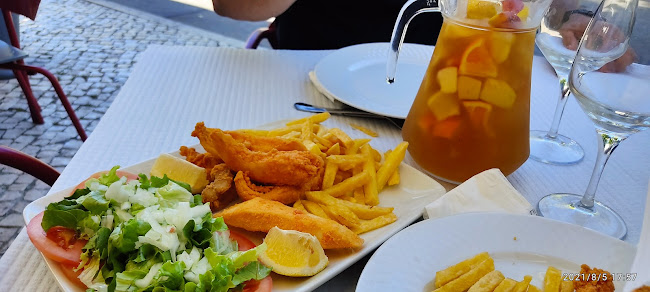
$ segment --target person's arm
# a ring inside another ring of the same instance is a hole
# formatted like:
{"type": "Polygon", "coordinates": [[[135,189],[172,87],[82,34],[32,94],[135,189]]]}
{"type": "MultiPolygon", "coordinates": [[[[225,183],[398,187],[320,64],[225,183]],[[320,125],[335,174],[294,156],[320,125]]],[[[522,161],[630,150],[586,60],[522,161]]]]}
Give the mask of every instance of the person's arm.
{"type": "Polygon", "coordinates": [[[219,15],[239,20],[254,21],[262,21],[279,15],[288,9],[296,0],[212,0],[213,4],[214,10],[219,15]]]}

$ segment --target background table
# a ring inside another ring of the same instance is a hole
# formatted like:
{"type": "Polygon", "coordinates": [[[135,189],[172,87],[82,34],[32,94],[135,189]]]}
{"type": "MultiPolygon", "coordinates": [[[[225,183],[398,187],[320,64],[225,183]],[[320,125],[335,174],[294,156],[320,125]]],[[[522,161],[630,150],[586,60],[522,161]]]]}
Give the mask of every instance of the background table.
{"type": "MultiPolygon", "coordinates": [[[[151,46],[141,57],[123,88],[92,134],[79,150],[49,192],[53,193],[76,184],[94,172],[108,169],[115,165],[128,166],[157,156],[161,153],[176,151],[181,145],[194,145],[199,141],[189,135],[198,121],[205,121],[207,126],[228,129],[251,128],[279,120],[305,117],[305,113],[295,111],[292,106],[294,102],[304,102],[322,106],[336,106],[324,97],[311,85],[307,74],[328,51],[280,51],[219,48],[151,46]]],[[[593,167],[597,150],[597,142],[594,127],[574,101],[569,100],[560,132],[575,139],[585,148],[586,156],[581,163],[571,166],[552,166],[529,160],[507,179],[534,205],[544,195],[554,192],[582,193],[585,189],[593,167]]],[[[614,209],[622,215],[629,228],[627,241],[634,244],[638,241],[650,169],[650,156],[645,152],[650,144],[650,131],[633,136],[623,143],[613,155],[605,170],[596,198],[614,209]]],[[[29,241],[24,230],[0,260],[0,291],[59,291],[58,286],[41,257],[29,241]]],[[[559,92],[557,80],[552,70],[543,58],[535,57],[531,101],[531,129],[548,129],[559,92]]],[[[399,130],[384,120],[360,119],[334,117],[326,124],[331,127],[339,127],[362,138],[362,133],[353,131],[349,126],[350,121],[368,127],[380,133],[380,137],[372,141],[373,147],[383,150],[394,147],[401,139],[399,130]]],[[[318,291],[352,291],[368,256],[318,289],[318,291]]],[[[405,162],[415,166],[408,155],[405,162]]],[[[443,184],[448,190],[454,185],[443,184]]]]}

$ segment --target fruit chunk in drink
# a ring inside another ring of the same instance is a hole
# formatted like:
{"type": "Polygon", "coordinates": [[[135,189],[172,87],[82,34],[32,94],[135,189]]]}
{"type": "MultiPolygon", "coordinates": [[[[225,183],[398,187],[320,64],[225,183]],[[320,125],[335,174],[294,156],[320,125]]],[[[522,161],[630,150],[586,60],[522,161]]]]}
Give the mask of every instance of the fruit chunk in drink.
{"type": "Polygon", "coordinates": [[[418,164],[432,174],[445,180],[459,183],[484,170],[497,167],[506,175],[516,170],[529,156],[529,108],[532,61],[534,46],[535,30],[518,28],[518,13],[527,12],[527,8],[509,4],[513,13],[499,12],[488,4],[477,1],[468,1],[468,12],[484,20],[469,19],[466,24],[450,17],[445,17],[436,47],[423,81],[403,128],[403,138],[409,142],[409,152],[418,164]]]}

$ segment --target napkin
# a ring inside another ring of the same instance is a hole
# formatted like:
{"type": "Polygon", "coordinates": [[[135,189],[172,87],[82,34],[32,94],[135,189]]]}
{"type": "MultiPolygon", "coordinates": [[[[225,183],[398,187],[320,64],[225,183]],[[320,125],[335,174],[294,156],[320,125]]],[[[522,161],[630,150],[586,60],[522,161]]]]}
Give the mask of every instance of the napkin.
{"type": "Polygon", "coordinates": [[[636,255],[630,271],[630,277],[634,277],[633,281],[627,281],[625,285],[624,291],[628,292],[645,285],[650,286],[650,183],[649,181],[648,193],[646,200],[644,216],[640,238],[639,242],[638,242],[636,255]]]}
{"type": "Polygon", "coordinates": [[[335,98],[333,94],[326,89],[324,87],[320,82],[316,76],[315,72],[311,70],[308,74],[309,78],[312,83],[320,93],[321,93],[331,101],[334,102],[335,98]]]}
{"type": "Polygon", "coordinates": [[[536,213],[532,206],[509,182],[499,169],[494,168],[482,172],[472,177],[455,188],[446,193],[442,197],[426,206],[423,216],[426,219],[437,218],[461,213],[478,212],[503,212],[517,214],[528,214],[535,215],[536,213]]]}

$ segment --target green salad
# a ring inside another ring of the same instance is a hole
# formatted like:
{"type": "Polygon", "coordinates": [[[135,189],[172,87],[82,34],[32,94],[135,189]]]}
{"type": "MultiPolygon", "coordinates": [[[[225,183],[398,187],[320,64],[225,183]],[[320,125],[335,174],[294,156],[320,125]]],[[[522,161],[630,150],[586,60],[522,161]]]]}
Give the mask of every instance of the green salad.
{"type": "Polygon", "coordinates": [[[127,177],[119,177],[116,172],[120,166],[116,166],[107,173],[85,182],[85,188],[76,190],[72,195],[59,202],[51,203],[43,214],[42,227],[46,231],[55,226],[62,226],[76,231],[77,238],[88,240],[82,250],[81,261],[77,269],[82,269],[79,279],[91,290],[102,291],[239,291],[247,280],[263,280],[271,270],[257,261],[258,254],[266,248],[265,243],[246,251],[238,251],[238,242],[231,240],[229,230],[222,218],[213,218],[209,204],[203,204],[200,195],[193,196],[187,184],[171,180],[165,176],[161,178],[140,174],[138,180],[127,181],[127,177]]]}

